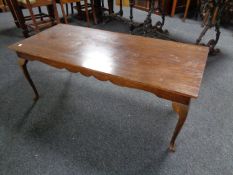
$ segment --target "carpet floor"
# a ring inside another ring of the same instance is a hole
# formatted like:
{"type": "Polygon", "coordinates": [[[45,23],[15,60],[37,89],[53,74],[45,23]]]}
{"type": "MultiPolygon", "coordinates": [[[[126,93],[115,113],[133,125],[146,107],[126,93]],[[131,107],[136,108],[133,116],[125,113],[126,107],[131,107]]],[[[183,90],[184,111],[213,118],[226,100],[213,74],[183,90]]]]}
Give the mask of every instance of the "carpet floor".
{"type": "MultiPolygon", "coordinates": [[[[107,82],[101,82],[92,77],[87,78],[78,73],[74,74],[67,71],[53,68],[38,62],[32,62],[28,65],[29,71],[39,91],[41,97],[37,103],[32,103],[33,92],[24,77],[17,63],[17,55],[6,47],[11,44],[23,39],[20,29],[15,27],[11,13],[0,13],[0,175],[163,175],[233,175],[233,42],[232,31],[225,29],[221,29],[221,37],[217,46],[222,50],[217,56],[209,57],[198,99],[192,100],[187,120],[177,140],[177,153],[171,153],[167,151],[168,144],[177,120],[176,114],[172,110],[170,102],[160,99],[152,94],[144,91],[117,86],[107,82]]],[[[188,20],[184,23],[178,18],[167,18],[165,28],[169,30],[171,36],[186,42],[194,42],[201,31],[200,21],[188,20]]],[[[116,22],[110,22],[106,24],[101,24],[91,27],[120,32],[128,32],[127,25],[116,22]]],[[[135,20],[140,21],[144,20],[146,13],[135,10],[135,20]]],[[[71,25],[84,25],[79,21],[73,19],[71,25]]],[[[214,34],[212,29],[205,38],[205,41],[214,34]]],[[[124,9],[127,17],[129,9],[124,9]]],[[[155,22],[158,17],[153,16],[155,22]]]]}

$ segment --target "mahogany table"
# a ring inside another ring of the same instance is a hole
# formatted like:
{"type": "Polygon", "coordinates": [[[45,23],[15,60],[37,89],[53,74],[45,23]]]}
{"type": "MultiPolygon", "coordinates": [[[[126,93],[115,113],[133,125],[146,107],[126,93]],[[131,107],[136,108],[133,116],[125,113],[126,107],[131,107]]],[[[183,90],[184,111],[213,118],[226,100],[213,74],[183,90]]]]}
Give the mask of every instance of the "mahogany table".
{"type": "Polygon", "coordinates": [[[27,65],[28,61],[39,61],[54,67],[60,68],[64,68],[72,72],[79,72],[86,76],[93,76],[99,80],[104,81],[110,81],[117,85],[144,90],[152,93],[159,97],[172,101],[173,110],[178,113],[179,117],[175,130],[171,139],[169,149],[175,151],[175,141],[187,117],[191,98],[197,98],[207,59],[208,52],[208,48],[200,46],[178,43],[170,41],[161,40],[105,31],[88,28],[60,24],[24,40],[9,46],[11,49],[15,50],[19,58],[19,63],[27,80],[28,80],[35,93],[35,99],[39,98],[36,88],[31,79],[27,70],[27,65]]]}

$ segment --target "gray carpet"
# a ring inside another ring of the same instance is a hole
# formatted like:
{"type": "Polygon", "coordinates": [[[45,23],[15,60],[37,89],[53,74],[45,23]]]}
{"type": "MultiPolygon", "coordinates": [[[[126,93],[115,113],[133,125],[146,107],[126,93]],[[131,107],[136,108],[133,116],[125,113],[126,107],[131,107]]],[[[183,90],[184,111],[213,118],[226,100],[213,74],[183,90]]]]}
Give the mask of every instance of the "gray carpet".
{"type": "MultiPolygon", "coordinates": [[[[52,68],[36,61],[29,64],[29,70],[41,96],[38,102],[34,104],[32,99],[33,95],[31,88],[25,80],[17,64],[17,55],[6,47],[15,42],[23,39],[20,29],[16,28],[10,13],[0,13],[0,175],[7,175],[115,175],[175,175],[233,175],[233,54],[233,42],[232,31],[222,28],[222,33],[218,46],[222,51],[219,55],[209,58],[198,100],[192,100],[188,118],[177,140],[177,153],[168,153],[167,147],[177,120],[176,114],[172,111],[170,102],[161,99],[148,92],[116,86],[108,82],[101,82],[92,77],[88,78],[78,74],[73,74],[66,71],[52,68]]],[[[165,28],[169,29],[170,35],[182,40],[194,42],[201,30],[200,22],[191,20],[184,23],[179,18],[167,18],[165,28]]],[[[105,25],[101,24],[93,27],[108,30],[124,32],[128,31],[128,27],[117,22],[111,22],[105,25]]],[[[136,21],[142,21],[145,16],[145,12],[135,11],[136,21]]],[[[72,24],[81,25],[79,21],[73,19],[72,24]]],[[[209,37],[214,33],[210,32],[209,37]]]]}

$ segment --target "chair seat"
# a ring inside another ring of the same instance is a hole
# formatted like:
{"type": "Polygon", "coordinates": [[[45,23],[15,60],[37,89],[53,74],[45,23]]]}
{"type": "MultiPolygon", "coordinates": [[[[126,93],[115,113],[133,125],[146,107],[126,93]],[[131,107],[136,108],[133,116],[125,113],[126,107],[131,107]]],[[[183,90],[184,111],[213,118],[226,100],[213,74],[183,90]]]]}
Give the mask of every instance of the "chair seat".
{"type": "MultiPolygon", "coordinates": [[[[26,4],[26,0],[16,0],[20,3],[26,4]]],[[[31,4],[36,3],[36,0],[29,0],[29,1],[31,4]]]]}
{"type": "Polygon", "coordinates": [[[60,2],[64,3],[62,4],[67,3],[80,2],[80,1],[81,0],[60,0],[60,2]]]}
{"type": "MultiPolygon", "coordinates": [[[[52,0],[29,0],[30,3],[32,7],[36,7],[43,6],[51,5],[52,4],[52,0]]],[[[19,4],[22,6],[26,7],[27,1],[25,0],[18,0],[19,4]]]]}

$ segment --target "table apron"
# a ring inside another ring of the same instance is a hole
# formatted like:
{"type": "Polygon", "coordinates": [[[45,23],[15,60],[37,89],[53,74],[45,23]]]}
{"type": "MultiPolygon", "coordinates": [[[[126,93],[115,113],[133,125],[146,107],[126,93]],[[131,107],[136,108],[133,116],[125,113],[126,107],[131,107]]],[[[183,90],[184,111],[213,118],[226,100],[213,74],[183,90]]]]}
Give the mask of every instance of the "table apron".
{"type": "Polygon", "coordinates": [[[155,88],[149,85],[146,85],[142,83],[138,82],[114,75],[108,74],[101,72],[82,67],[83,66],[72,65],[65,63],[61,63],[54,61],[47,60],[37,56],[34,56],[23,53],[17,52],[18,57],[29,61],[38,61],[51,66],[54,67],[61,69],[66,69],[71,72],[76,73],[80,73],[85,76],[89,77],[92,76],[101,81],[109,81],[113,83],[114,84],[121,86],[126,87],[143,90],[154,94],[160,98],[161,98],[186,105],[188,105],[190,101],[191,97],[187,97],[183,95],[157,88],[155,88]]]}

